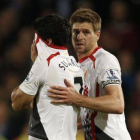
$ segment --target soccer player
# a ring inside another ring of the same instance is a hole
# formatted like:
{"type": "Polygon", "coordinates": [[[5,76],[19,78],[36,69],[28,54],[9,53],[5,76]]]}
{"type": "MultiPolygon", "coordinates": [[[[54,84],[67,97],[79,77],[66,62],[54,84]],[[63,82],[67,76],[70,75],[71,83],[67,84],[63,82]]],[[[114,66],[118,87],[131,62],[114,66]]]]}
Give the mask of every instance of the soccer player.
{"type": "Polygon", "coordinates": [[[99,15],[95,12],[90,9],[84,9],[80,8],[73,13],[70,19],[70,23],[72,27],[72,42],[79,59],[79,62],[82,68],[85,73],[84,82],[84,96],[77,93],[72,84],[65,80],[66,87],[56,86],[52,86],[49,92],[56,95],[50,94],[49,97],[56,98],[60,98],[56,100],[52,100],[52,103],[61,103],[72,104],[77,106],[82,107],[81,116],[85,134],[85,140],[129,140],[131,139],[125,124],[124,107],[124,101],[123,94],[121,86],[121,71],[119,63],[116,57],[108,52],[102,48],[98,46],[98,41],[100,37],[101,29],[101,19],[99,15]],[[67,91],[67,86],[71,90],[67,91]]]}
{"type": "MultiPolygon", "coordinates": [[[[79,65],[73,57],[68,55],[68,52],[66,46],[68,45],[71,33],[70,26],[67,20],[55,14],[49,15],[42,18],[37,19],[34,24],[34,28],[36,32],[35,35],[35,42],[37,49],[37,58],[32,57],[32,60],[35,61],[27,77],[23,83],[17,88],[13,91],[11,96],[13,109],[16,111],[29,107],[33,101],[33,109],[29,125],[29,140],[40,140],[38,139],[47,140],[76,140],[77,126],[77,118],[78,108],[74,105],[59,105],[50,103],[52,99],[47,96],[46,92],[50,87],[52,85],[59,85],[64,86],[64,79],[68,79],[72,84],[75,84],[75,88],[77,88],[77,92],[82,93],[83,76],[83,72],[79,65]]],[[[32,51],[32,55],[36,53],[32,51]]],[[[32,46],[34,48],[34,42],[32,46]]]]}

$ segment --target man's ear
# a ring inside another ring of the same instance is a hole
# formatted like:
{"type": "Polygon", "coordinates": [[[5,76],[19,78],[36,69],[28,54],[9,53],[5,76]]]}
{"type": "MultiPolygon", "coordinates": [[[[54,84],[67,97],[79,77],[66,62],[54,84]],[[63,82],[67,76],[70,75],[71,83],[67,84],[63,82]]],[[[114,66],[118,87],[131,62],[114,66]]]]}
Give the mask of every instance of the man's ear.
{"type": "Polygon", "coordinates": [[[50,38],[48,39],[47,40],[48,45],[52,45],[53,43],[52,44],[52,39],[50,38]]]}
{"type": "Polygon", "coordinates": [[[99,31],[96,32],[97,38],[97,40],[99,40],[101,32],[99,31]]]}

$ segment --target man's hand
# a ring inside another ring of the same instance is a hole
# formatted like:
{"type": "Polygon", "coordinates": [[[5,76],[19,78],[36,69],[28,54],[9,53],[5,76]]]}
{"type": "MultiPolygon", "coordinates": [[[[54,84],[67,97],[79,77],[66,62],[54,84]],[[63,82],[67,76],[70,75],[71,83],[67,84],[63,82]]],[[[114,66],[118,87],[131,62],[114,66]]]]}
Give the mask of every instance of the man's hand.
{"type": "Polygon", "coordinates": [[[64,82],[67,87],[55,86],[51,86],[51,89],[47,91],[54,94],[49,94],[48,97],[55,98],[55,100],[52,100],[51,103],[64,103],[77,105],[77,103],[79,100],[79,96],[81,96],[74,88],[74,86],[69,82],[65,79],[64,82]]]}
{"type": "Polygon", "coordinates": [[[36,59],[38,54],[35,41],[33,39],[33,42],[31,46],[31,59],[33,63],[34,63],[36,59]]]}

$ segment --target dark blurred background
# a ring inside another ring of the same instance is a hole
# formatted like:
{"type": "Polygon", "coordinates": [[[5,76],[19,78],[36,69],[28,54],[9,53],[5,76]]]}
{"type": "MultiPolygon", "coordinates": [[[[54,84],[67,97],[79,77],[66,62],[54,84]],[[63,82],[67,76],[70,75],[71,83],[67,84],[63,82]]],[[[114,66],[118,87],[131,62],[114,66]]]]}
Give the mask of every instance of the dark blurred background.
{"type": "MultiPolygon", "coordinates": [[[[128,129],[133,140],[140,140],[140,72],[140,27],[139,29],[140,21],[140,17],[138,16],[140,12],[140,0],[73,0],[0,0],[0,140],[27,140],[28,121],[30,113],[30,110],[23,111],[19,113],[14,112],[11,106],[11,101],[10,97],[12,90],[20,84],[24,79],[28,73],[32,65],[30,58],[30,47],[34,37],[34,31],[32,27],[34,20],[39,17],[44,15],[53,13],[57,13],[69,19],[70,16],[76,9],[81,7],[86,8],[90,8],[94,10],[101,16],[102,20],[102,30],[101,37],[98,45],[112,53],[118,58],[122,69],[122,85],[124,93],[125,103],[125,109],[126,121],[128,129]]],[[[78,138],[78,140],[82,140],[82,138],[78,138]]]]}

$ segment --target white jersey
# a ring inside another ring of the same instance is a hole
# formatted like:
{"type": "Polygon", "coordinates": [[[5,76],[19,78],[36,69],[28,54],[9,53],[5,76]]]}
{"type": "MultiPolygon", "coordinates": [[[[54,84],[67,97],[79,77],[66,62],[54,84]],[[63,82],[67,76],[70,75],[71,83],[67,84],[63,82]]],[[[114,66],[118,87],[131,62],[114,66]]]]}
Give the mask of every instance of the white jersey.
{"type": "Polygon", "coordinates": [[[48,93],[48,90],[52,85],[65,86],[64,81],[65,78],[73,84],[77,85],[76,87],[78,91],[82,92],[83,74],[83,72],[79,65],[72,56],[68,56],[67,50],[63,50],[50,48],[52,54],[48,55],[47,59],[40,58],[42,57],[37,57],[37,59],[33,65],[27,77],[24,82],[20,85],[20,89],[24,92],[30,95],[37,95],[35,96],[33,112],[30,119],[29,128],[29,135],[34,137],[37,138],[45,140],[76,140],[77,126],[77,117],[78,109],[76,106],[68,105],[63,105],[65,104],[59,105],[50,103],[52,99],[52,98],[48,97],[47,95],[52,93],[48,93]],[[53,49],[55,53],[53,55],[53,49]]]}
{"type": "MultiPolygon", "coordinates": [[[[84,95],[91,97],[96,97],[105,95],[103,89],[105,86],[116,85],[121,85],[121,72],[119,63],[115,56],[114,56],[100,47],[99,47],[94,50],[94,52],[89,56],[81,59],[79,62],[80,63],[82,68],[85,72],[84,91],[84,95]]],[[[83,126],[84,124],[85,138],[87,140],[131,140],[130,136],[126,127],[124,113],[122,114],[115,114],[99,112],[84,108],[82,108],[81,115],[83,126]]]]}

